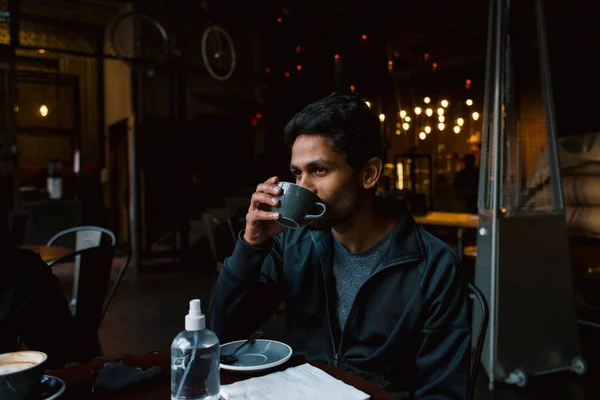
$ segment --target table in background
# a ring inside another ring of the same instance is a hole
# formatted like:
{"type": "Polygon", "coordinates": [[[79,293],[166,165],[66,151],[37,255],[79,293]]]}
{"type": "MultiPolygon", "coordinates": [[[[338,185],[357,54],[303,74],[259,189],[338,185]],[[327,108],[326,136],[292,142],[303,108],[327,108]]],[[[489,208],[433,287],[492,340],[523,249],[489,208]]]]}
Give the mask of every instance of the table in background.
{"type": "Polygon", "coordinates": [[[23,245],[18,247],[22,249],[30,250],[40,255],[44,262],[48,262],[53,261],[66,256],[73,252],[69,249],[64,247],[56,246],[32,245],[23,245]]]}
{"type": "Polygon", "coordinates": [[[463,259],[463,249],[464,251],[463,238],[465,229],[477,229],[479,224],[479,216],[476,214],[447,212],[430,212],[424,215],[415,215],[414,218],[417,223],[423,225],[430,225],[452,227],[457,228],[457,242],[458,254],[461,260],[463,259]]]}
{"type": "MultiPolygon", "coordinates": [[[[162,370],[160,376],[150,381],[141,383],[116,391],[92,394],[91,389],[103,363],[97,362],[46,372],[47,375],[59,377],[65,381],[67,387],[64,395],[59,398],[63,400],[69,400],[104,399],[108,400],[127,399],[162,400],[170,398],[170,353],[158,353],[132,356],[128,356],[123,359],[126,364],[139,367],[145,370],[154,366],[160,366],[162,370]]],[[[310,362],[313,366],[321,369],[336,378],[370,395],[372,400],[394,400],[393,396],[376,385],[346,371],[321,364],[310,362]]],[[[258,375],[240,375],[221,369],[221,384],[230,384],[241,380],[248,379],[258,375]]],[[[267,373],[302,364],[303,360],[292,359],[279,367],[267,373]]]]}

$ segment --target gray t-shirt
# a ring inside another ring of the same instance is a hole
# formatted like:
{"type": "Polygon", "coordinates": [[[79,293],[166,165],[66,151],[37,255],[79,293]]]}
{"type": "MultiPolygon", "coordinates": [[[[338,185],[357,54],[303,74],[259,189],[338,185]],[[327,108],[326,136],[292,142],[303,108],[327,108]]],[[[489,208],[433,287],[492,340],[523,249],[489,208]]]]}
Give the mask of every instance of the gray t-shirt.
{"type": "Polygon", "coordinates": [[[379,265],[391,242],[392,233],[395,229],[395,226],[385,237],[372,247],[366,251],[355,253],[348,250],[334,237],[334,253],[333,272],[335,280],[336,290],[336,302],[337,316],[340,328],[343,329],[345,323],[359,289],[364,284],[371,274],[379,265]]]}

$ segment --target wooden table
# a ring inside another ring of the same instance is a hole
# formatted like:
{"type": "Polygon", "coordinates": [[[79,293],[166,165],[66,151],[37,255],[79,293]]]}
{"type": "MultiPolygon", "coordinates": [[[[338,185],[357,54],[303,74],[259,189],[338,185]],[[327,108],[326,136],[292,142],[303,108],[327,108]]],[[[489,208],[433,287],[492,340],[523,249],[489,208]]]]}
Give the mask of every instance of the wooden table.
{"type": "Polygon", "coordinates": [[[53,261],[66,256],[73,251],[65,247],[55,246],[31,245],[23,245],[19,248],[30,250],[40,255],[44,262],[48,262],[53,261]]]}
{"type": "MultiPolygon", "coordinates": [[[[116,391],[101,393],[92,393],[91,389],[103,363],[98,362],[66,368],[61,370],[46,371],[46,375],[55,376],[65,380],[67,388],[60,400],[70,400],[103,399],[108,400],[127,399],[162,400],[170,398],[170,353],[159,353],[124,357],[123,362],[129,365],[137,366],[145,370],[153,366],[160,366],[162,370],[161,375],[150,381],[144,382],[116,391]]],[[[343,370],[312,362],[310,364],[321,369],[338,379],[370,395],[372,400],[394,400],[393,396],[376,385],[343,370]]],[[[221,370],[221,384],[228,384],[253,377],[252,376],[235,374],[229,371],[221,370]]],[[[302,363],[302,360],[292,359],[276,370],[282,370],[302,363]]]]}
{"type": "Polygon", "coordinates": [[[423,225],[430,225],[452,227],[457,228],[457,240],[458,254],[461,260],[463,259],[463,254],[464,248],[463,243],[464,229],[477,229],[479,225],[479,216],[476,214],[444,212],[438,212],[434,211],[421,216],[415,214],[414,218],[417,223],[423,225]]]}

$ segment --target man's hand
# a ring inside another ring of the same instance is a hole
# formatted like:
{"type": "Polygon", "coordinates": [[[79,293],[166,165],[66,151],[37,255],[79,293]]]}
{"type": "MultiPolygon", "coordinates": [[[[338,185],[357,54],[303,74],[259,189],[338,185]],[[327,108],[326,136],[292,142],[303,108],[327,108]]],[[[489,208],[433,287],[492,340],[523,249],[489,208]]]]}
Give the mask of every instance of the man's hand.
{"type": "Polygon", "coordinates": [[[270,211],[265,211],[270,207],[275,207],[279,205],[279,200],[272,196],[282,194],[282,189],[275,184],[279,181],[278,177],[272,177],[258,185],[255,192],[252,196],[251,201],[246,218],[246,226],[243,240],[247,243],[253,246],[259,245],[266,241],[267,239],[276,235],[283,231],[285,228],[276,222],[279,217],[279,213],[270,211]]]}

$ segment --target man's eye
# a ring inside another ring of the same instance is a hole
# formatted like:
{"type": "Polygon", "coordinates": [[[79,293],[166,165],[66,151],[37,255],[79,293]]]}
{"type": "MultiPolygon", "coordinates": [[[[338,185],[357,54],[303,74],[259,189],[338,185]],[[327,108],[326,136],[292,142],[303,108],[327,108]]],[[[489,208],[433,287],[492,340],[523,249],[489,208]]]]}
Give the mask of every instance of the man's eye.
{"type": "Polygon", "coordinates": [[[301,173],[301,171],[297,170],[293,170],[291,171],[294,176],[299,176],[301,173]]]}
{"type": "Polygon", "coordinates": [[[315,170],[316,173],[321,175],[326,173],[327,171],[327,169],[322,167],[317,167],[315,170]]]}

